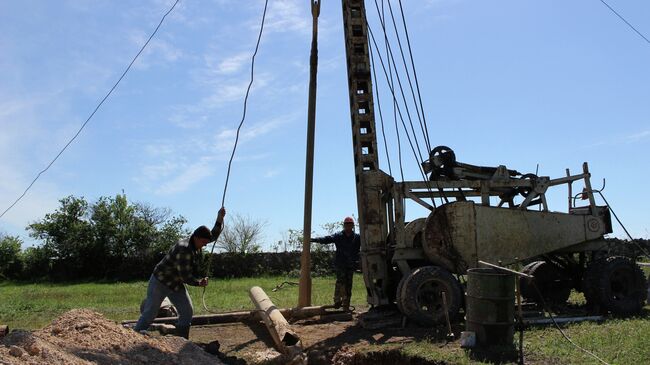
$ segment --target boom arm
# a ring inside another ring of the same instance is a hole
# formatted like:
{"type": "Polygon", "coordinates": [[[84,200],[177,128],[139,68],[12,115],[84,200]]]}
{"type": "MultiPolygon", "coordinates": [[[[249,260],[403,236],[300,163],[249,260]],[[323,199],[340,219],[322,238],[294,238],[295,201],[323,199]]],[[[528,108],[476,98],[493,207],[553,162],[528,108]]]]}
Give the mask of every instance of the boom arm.
{"type": "Polygon", "coordinates": [[[386,205],[383,199],[383,193],[390,190],[393,179],[380,170],[377,152],[377,141],[375,125],[371,73],[367,33],[367,25],[364,0],[343,0],[343,13],[352,133],[359,223],[361,239],[361,257],[364,279],[368,294],[368,303],[377,306],[391,303],[388,293],[388,262],[386,240],[388,234],[386,205]]]}

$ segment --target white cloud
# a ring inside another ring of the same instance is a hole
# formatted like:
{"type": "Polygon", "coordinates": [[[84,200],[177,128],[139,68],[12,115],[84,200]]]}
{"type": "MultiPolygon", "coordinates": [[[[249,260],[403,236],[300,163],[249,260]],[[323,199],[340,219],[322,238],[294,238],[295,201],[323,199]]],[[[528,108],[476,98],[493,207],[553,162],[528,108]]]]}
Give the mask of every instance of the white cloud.
{"type": "Polygon", "coordinates": [[[640,142],[650,138],[650,130],[644,130],[637,132],[612,138],[606,141],[602,141],[591,144],[584,146],[585,148],[589,148],[606,146],[610,146],[626,144],[631,144],[640,142]]]}
{"type": "MultiPolygon", "coordinates": [[[[297,32],[307,34],[311,33],[311,11],[304,1],[292,0],[276,0],[270,2],[265,23],[265,32],[297,32]]],[[[259,30],[259,26],[260,18],[250,24],[252,29],[259,30]]]]}
{"type": "Polygon", "coordinates": [[[650,137],[650,130],[646,130],[626,136],[625,139],[628,143],[632,143],[640,141],[650,137]]]}
{"type": "Polygon", "coordinates": [[[220,61],[216,68],[216,72],[220,74],[232,74],[240,71],[245,64],[248,65],[250,62],[251,56],[252,55],[246,52],[243,52],[238,54],[232,55],[220,61]]]}
{"type": "Polygon", "coordinates": [[[274,168],[273,168],[264,172],[263,177],[266,178],[272,178],[277,176],[281,173],[280,169],[274,168]]]}
{"type": "MultiPolygon", "coordinates": [[[[206,95],[195,103],[178,105],[173,106],[168,121],[178,127],[190,129],[197,129],[214,120],[215,110],[227,106],[231,107],[242,108],[244,98],[250,81],[248,78],[244,79],[226,78],[214,78],[206,91],[206,95]]],[[[272,80],[272,75],[260,73],[255,75],[255,79],[251,88],[248,102],[249,107],[255,94],[265,90],[272,80]]]]}
{"type": "MultiPolygon", "coordinates": [[[[36,159],[26,158],[26,151],[31,150],[31,146],[43,145],[45,140],[50,145],[60,142],[59,133],[48,133],[36,120],[36,111],[44,102],[44,98],[35,96],[20,98],[3,97],[4,101],[0,105],[0,125],[2,129],[0,136],[0,187],[0,212],[4,211],[23,193],[38,171],[45,166],[38,165],[43,162],[43,158],[36,159]]],[[[53,184],[48,182],[44,174],[14,207],[6,213],[0,221],[3,226],[0,230],[5,230],[7,224],[19,230],[13,234],[19,234],[30,223],[57,207],[61,194],[58,188],[53,184]]]]}
{"type": "MultiPolygon", "coordinates": [[[[181,59],[184,55],[183,51],[174,45],[169,41],[163,39],[161,34],[157,34],[157,36],[152,39],[133,66],[139,69],[147,69],[154,64],[159,64],[174,63],[181,59]]],[[[141,30],[137,30],[130,33],[128,37],[133,44],[139,48],[143,46],[150,35],[141,30]]]]}
{"type": "MultiPolygon", "coordinates": [[[[168,195],[182,192],[187,190],[197,183],[213,175],[216,171],[214,167],[216,161],[226,162],[230,157],[236,136],[236,127],[220,130],[211,136],[209,143],[188,138],[182,143],[171,141],[160,141],[143,147],[147,162],[139,170],[139,176],[132,178],[145,189],[161,195],[168,195]]],[[[296,114],[290,114],[251,124],[244,124],[241,129],[235,161],[239,162],[244,161],[259,160],[267,158],[268,154],[245,154],[243,150],[244,146],[265,136],[287,124],[293,122],[296,118],[296,114]]],[[[268,171],[265,177],[275,176],[278,172],[268,171]]]]}

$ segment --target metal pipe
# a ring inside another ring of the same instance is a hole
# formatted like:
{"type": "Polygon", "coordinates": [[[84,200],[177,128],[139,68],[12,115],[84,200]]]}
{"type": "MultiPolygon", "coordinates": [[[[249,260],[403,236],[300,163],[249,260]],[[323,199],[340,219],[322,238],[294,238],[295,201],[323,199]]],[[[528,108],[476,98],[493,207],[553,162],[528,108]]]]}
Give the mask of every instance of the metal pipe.
{"type": "Polygon", "coordinates": [[[315,130],[316,108],[317,73],[318,57],[317,39],[318,29],[318,18],[320,11],[320,0],[310,0],[313,20],[313,29],[310,60],[310,73],[308,107],[307,139],[306,156],[305,183],[304,211],[303,242],[301,260],[299,294],[298,307],[305,307],[311,305],[311,260],[310,255],[311,235],[313,172],[314,148],[315,130]]]}
{"type": "Polygon", "coordinates": [[[531,279],[533,279],[533,276],[520,272],[503,267],[480,260],[478,260],[478,263],[496,269],[508,272],[517,275],[531,279]]]}
{"type": "MultiPolygon", "coordinates": [[[[241,322],[261,319],[258,309],[250,311],[242,311],[218,313],[206,315],[201,315],[193,316],[191,325],[208,325],[241,322]]],[[[288,308],[278,309],[285,318],[302,319],[332,313],[326,311],[325,307],[321,306],[309,306],[311,307],[293,308],[288,308]]],[[[174,324],[178,322],[178,317],[161,317],[154,319],[153,324],[174,324]]],[[[131,325],[137,323],[137,320],[125,320],[120,323],[126,325],[131,325]]]]}
{"type": "Polygon", "coordinates": [[[284,354],[293,354],[302,352],[302,344],[300,338],[292,329],[290,325],[277,307],[272,302],[262,288],[255,286],[250,289],[249,294],[251,300],[257,308],[279,351],[284,354]]]}
{"type": "MultiPolygon", "coordinates": [[[[596,321],[596,322],[605,320],[603,316],[586,316],[582,317],[568,317],[554,318],[555,322],[559,324],[564,323],[575,323],[587,321],[596,321]]],[[[523,321],[524,325],[538,325],[553,324],[553,319],[549,318],[545,318],[541,319],[532,319],[523,321]]]]}

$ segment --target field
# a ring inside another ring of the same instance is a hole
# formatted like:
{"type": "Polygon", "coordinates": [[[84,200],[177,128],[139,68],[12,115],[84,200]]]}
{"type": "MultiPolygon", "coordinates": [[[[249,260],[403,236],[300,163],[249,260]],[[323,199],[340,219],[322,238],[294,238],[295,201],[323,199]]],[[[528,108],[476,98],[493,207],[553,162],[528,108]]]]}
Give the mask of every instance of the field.
{"type": "MultiPolygon", "coordinates": [[[[127,319],[137,319],[139,315],[139,307],[146,294],[147,281],[120,283],[32,284],[0,282],[0,323],[8,325],[12,328],[34,329],[42,327],[64,312],[74,308],[89,308],[104,314],[107,318],[119,321],[127,319]]],[[[273,288],[286,281],[295,282],[296,278],[274,277],[263,277],[259,278],[223,279],[211,281],[205,293],[205,303],[211,311],[249,310],[254,308],[248,296],[248,290],[255,285],[262,287],[278,307],[293,307],[297,302],[297,287],[285,285],[279,292],[272,292],[273,288]]],[[[332,276],[313,279],[313,305],[330,304],[335,280],[332,276]]],[[[365,301],[362,277],[358,274],[354,281],[352,305],[363,305],[365,301]]],[[[206,314],[201,303],[202,288],[188,287],[193,301],[195,314],[206,314]]]]}
{"type": "MultiPolygon", "coordinates": [[[[298,330],[309,348],[326,357],[328,362],[341,348],[352,348],[356,355],[354,363],[366,364],[398,363],[415,359],[423,364],[478,364],[487,361],[478,354],[459,349],[457,341],[449,344],[444,341],[444,331],[432,329],[399,329],[374,331],[366,330],[350,321],[335,323],[299,323],[298,330]]],[[[0,324],[7,324],[12,328],[36,329],[44,326],[61,314],[73,308],[89,308],[104,314],[107,318],[118,321],[137,318],[139,305],[145,294],[147,282],[108,283],[31,284],[0,282],[0,324]]],[[[642,364],[650,362],[650,310],[647,306],[643,316],[630,319],[610,319],[602,323],[583,323],[564,327],[565,333],[581,346],[592,351],[610,364],[642,364]]],[[[270,290],[282,282],[296,280],[282,277],[265,277],[244,279],[214,280],[206,292],[206,302],[210,309],[222,311],[253,309],[247,294],[251,286],[258,285],[265,289],[278,307],[292,307],[297,301],[297,286],[288,286],[276,292],[270,290]]],[[[196,342],[218,339],[222,344],[222,350],[228,355],[253,363],[257,357],[252,355],[266,350],[271,343],[263,328],[253,324],[234,324],[214,327],[195,328],[193,338],[196,342]]],[[[528,329],[525,334],[524,349],[527,364],[592,364],[596,361],[571,345],[552,327],[528,329]]],[[[314,278],[313,301],[315,305],[330,303],[334,277],[314,278]]],[[[359,309],[365,309],[364,290],[361,277],[357,275],[352,303],[359,309]]],[[[196,314],[203,314],[200,288],[190,288],[196,314]]],[[[571,300],[578,304],[581,300],[579,295],[574,295],[571,300]]],[[[463,330],[459,325],[455,330],[463,330]]]]}

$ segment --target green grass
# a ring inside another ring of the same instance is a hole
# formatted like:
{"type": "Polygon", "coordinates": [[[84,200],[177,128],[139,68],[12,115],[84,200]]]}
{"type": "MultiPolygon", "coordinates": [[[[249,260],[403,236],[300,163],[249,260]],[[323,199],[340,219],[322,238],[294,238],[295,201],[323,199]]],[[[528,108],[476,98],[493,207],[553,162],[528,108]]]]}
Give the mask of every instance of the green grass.
{"type": "MultiPolygon", "coordinates": [[[[124,283],[101,283],[31,284],[8,282],[0,282],[0,324],[6,324],[13,328],[33,329],[45,326],[62,313],[75,308],[89,308],[104,314],[107,318],[118,321],[129,319],[137,319],[139,315],[139,305],[146,295],[147,281],[124,283]]],[[[297,304],[298,286],[286,286],[278,292],[272,292],[273,288],[284,281],[298,281],[294,278],[282,277],[263,277],[261,278],[226,279],[212,279],[206,291],[206,304],[211,311],[249,310],[254,308],[248,296],[248,290],[255,285],[262,287],[278,307],[292,307],[297,304]]],[[[314,305],[331,304],[335,278],[331,277],[313,278],[312,299],[314,305]]],[[[365,290],[361,275],[355,275],[352,305],[365,305],[365,290]]],[[[196,314],[206,314],[201,303],[202,288],[189,287],[196,314]]]]}

